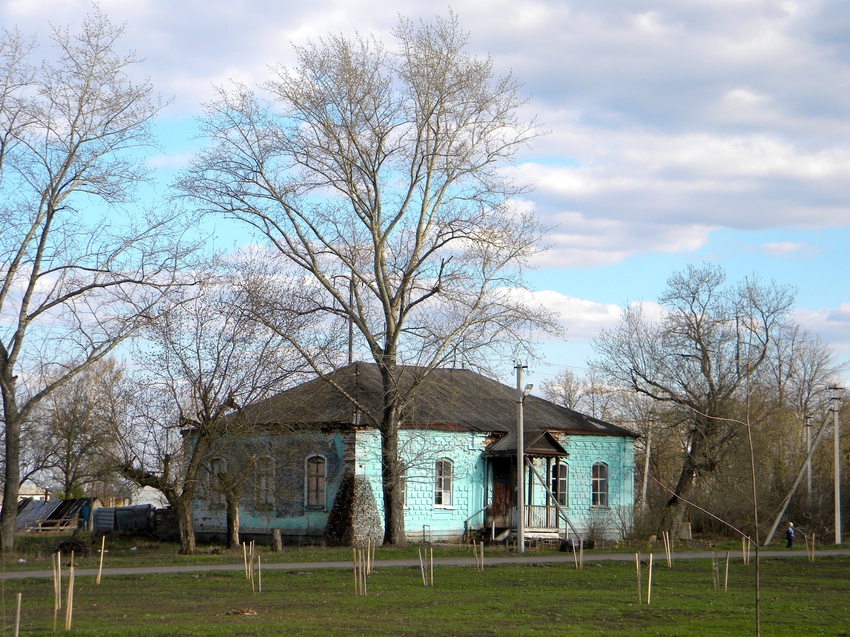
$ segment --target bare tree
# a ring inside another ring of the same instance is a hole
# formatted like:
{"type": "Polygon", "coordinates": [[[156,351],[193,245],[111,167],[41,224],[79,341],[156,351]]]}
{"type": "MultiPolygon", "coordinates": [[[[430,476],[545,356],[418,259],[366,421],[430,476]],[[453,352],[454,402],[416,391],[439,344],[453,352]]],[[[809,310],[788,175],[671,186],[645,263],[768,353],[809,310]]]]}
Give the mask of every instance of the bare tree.
{"type": "Polygon", "coordinates": [[[124,370],[114,359],[103,359],[89,366],[50,394],[33,413],[35,422],[26,444],[39,450],[36,455],[43,458],[37,481],[59,491],[66,497],[80,497],[87,492],[92,496],[91,487],[96,483],[108,482],[114,471],[106,459],[110,454],[109,447],[116,413],[126,407],[122,390],[124,370]]]}
{"type": "Polygon", "coordinates": [[[542,389],[548,400],[568,408],[585,413],[599,419],[612,421],[617,420],[628,419],[628,415],[616,413],[621,406],[616,387],[606,385],[597,369],[590,367],[585,375],[581,377],[576,376],[571,370],[565,370],[556,376],[554,380],[543,383],[542,389]]]}
{"type": "MultiPolygon", "coordinates": [[[[272,332],[245,317],[235,300],[231,277],[211,275],[197,287],[185,291],[186,296],[159,320],[145,329],[146,344],[138,359],[146,371],[143,383],[147,388],[135,406],[136,418],[132,425],[139,430],[126,437],[120,466],[124,476],[142,485],[159,489],[177,512],[182,553],[193,553],[195,549],[191,507],[205,463],[232,443],[233,435],[245,431],[237,413],[242,405],[264,397],[292,376],[303,363],[301,357],[272,332]]],[[[291,306],[287,333],[293,337],[306,327],[306,317],[291,306]]]]}
{"type": "Polygon", "coordinates": [[[0,267],[0,382],[5,430],[5,465],[3,507],[0,519],[3,551],[13,551],[16,505],[20,480],[21,427],[37,404],[86,367],[109,354],[125,338],[150,319],[158,302],[171,286],[183,247],[174,241],[188,221],[172,213],[147,213],[137,220],[125,204],[131,202],[135,185],[147,177],[142,149],[151,143],[149,125],[161,106],[148,82],[132,83],[126,73],[137,61],[133,54],[121,55],[117,47],[122,31],[97,11],[86,18],[78,34],[55,28],[52,38],[55,59],[33,69],[28,63],[32,51],[17,34],[4,34],[0,43],[0,267]]]}
{"type": "Polygon", "coordinates": [[[793,300],[791,291],[774,283],[762,284],[756,281],[746,281],[726,287],[724,273],[719,267],[706,264],[699,268],[691,266],[669,278],[667,291],[659,298],[666,312],[658,324],[648,321],[637,304],[627,308],[618,327],[602,333],[595,341],[595,348],[601,356],[598,365],[612,381],[678,410],[686,427],[681,466],[673,495],[668,501],[668,509],[675,512],[674,520],[680,520],[684,512],[680,499],[687,498],[698,475],[711,473],[726,452],[737,431],[741,407],[748,404],[749,390],[742,394],[749,379],[767,358],[772,338],[785,319],[793,300]]]}
{"type": "MultiPolygon", "coordinates": [[[[256,230],[282,258],[295,264],[320,287],[316,307],[346,320],[381,371],[384,388],[383,412],[375,415],[382,433],[382,481],[386,544],[405,544],[403,495],[399,487],[398,420],[409,394],[400,389],[400,365],[416,365],[419,376],[450,361],[484,361],[485,352],[507,345],[508,352],[522,346],[530,326],[551,326],[546,313],[523,302],[523,267],[536,250],[541,231],[530,212],[511,200],[523,191],[506,178],[502,165],[537,134],[535,124],[519,118],[519,84],[512,76],[496,77],[491,59],[479,59],[465,52],[468,39],[454,15],[431,23],[400,22],[394,33],[397,49],[389,50],[374,38],[331,36],[296,50],[298,62],[294,68],[276,67],[273,79],[264,85],[265,99],[241,85],[219,90],[218,100],[208,106],[204,129],[211,142],[182,180],[182,189],[205,209],[232,216],[256,230]]],[[[327,371],[310,350],[301,349],[319,371],[327,371]]]]}

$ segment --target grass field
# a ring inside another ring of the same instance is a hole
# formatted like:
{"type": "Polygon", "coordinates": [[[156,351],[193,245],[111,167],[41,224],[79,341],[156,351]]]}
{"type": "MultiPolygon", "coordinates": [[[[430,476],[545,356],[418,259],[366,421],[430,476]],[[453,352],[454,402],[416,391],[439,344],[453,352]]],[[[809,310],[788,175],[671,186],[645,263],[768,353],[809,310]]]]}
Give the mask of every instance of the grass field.
{"type": "MultiPolygon", "coordinates": [[[[608,635],[754,635],[754,567],[731,561],[728,593],[721,590],[714,591],[710,560],[678,560],[670,570],[656,560],[653,571],[652,604],[638,604],[633,562],[587,562],[581,572],[563,564],[490,566],[480,573],[474,567],[448,566],[436,567],[434,588],[423,587],[419,568],[378,568],[368,580],[368,596],[355,597],[350,570],[264,571],[262,592],[254,592],[241,571],[106,577],[98,587],[91,576],[76,578],[72,635],[131,637],[149,636],[410,635],[585,635],[597,637],[608,635]]],[[[820,558],[812,564],[802,559],[765,559],[762,563],[762,635],[850,635],[850,558],[820,558]]],[[[13,625],[17,592],[22,594],[22,635],[53,634],[53,588],[50,578],[33,578],[2,583],[3,624],[13,625]]],[[[153,543],[140,545],[115,544],[106,558],[109,567],[194,562],[239,563],[242,555],[231,554],[176,558],[174,551],[153,543]]],[[[286,559],[346,559],[348,550],[305,548],[285,551],[286,559]]],[[[6,569],[50,566],[45,547],[23,545],[25,563],[7,564],[6,569]]],[[[96,566],[97,557],[82,558],[80,566],[96,566]]],[[[458,548],[446,547],[443,555],[458,555],[458,548]]],[[[59,632],[63,632],[64,610],[58,617],[59,632]]],[[[416,548],[391,557],[416,555],[416,548]]],[[[643,575],[645,602],[646,566],[643,575]]],[[[263,553],[264,562],[273,556],[263,553]]]]}

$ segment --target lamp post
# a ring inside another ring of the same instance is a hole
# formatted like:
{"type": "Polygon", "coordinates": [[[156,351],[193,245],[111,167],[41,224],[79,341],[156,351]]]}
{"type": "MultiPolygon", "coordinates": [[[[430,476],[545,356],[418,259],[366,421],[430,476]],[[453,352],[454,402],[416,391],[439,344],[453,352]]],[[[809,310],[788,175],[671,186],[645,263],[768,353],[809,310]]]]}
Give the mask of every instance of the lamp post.
{"type": "Polygon", "coordinates": [[[840,425],[839,418],[841,395],[843,388],[836,385],[829,388],[833,392],[831,397],[834,422],[834,479],[835,545],[841,544],[842,540],[841,529],[841,512],[840,489],[840,425]]]}
{"type": "Polygon", "coordinates": [[[525,510],[524,497],[525,493],[524,484],[524,423],[523,406],[525,398],[534,386],[528,383],[523,389],[523,370],[525,366],[518,362],[516,366],[517,374],[517,473],[516,477],[517,491],[517,549],[518,553],[524,553],[525,510]]]}

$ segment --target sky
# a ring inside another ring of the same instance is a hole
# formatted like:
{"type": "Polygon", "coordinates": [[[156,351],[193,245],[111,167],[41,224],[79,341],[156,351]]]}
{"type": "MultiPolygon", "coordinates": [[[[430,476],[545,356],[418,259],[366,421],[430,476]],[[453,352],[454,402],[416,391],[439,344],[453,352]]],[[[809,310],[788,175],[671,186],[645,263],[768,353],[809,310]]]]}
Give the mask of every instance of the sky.
{"type": "MultiPolygon", "coordinates": [[[[497,74],[512,73],[524,83],[525,117],[536,116],[548,133],[518,155],[512,175],[534,189],[525,197],[549,232],[550,249],[538,258],[529,279],[540,300],[560,314],[567,340],[541,344],[545,359],[531,366],[530,375],[541,383],[567,367],[581,375],[593,353],[590,341],[601,329],[614,327],[627,302],[655,302],[672,273],[707,261],[724,267],[731,282],[754,276],[796,288],[795,319],[805,329],[833,346],[838,361],[850,361],[850,8],[843,0],[677,0],[600,2],[596,0],[457,0],[444,6],[424,0],[100,0],[99,7],[113,22],[126,23],[125,44],[146,60],[138,69],[170,103],[156,123],[162,149],[151,159],[164,181],[185,165],[199,145],[192,137],[203,104],[212,98],[213,87],[235,80],[255,86],[269,78],[269,65],[294,62],[293,47],[328,33],[372,33],[387,40],[400,15],[429,20],[452,9],[470,34],[469,52],[492,57],[497,74]]],[[[0,0],[0,25],[47,39],[51,24],[76,26],[92,4],[76,0],[0,0]]]]}

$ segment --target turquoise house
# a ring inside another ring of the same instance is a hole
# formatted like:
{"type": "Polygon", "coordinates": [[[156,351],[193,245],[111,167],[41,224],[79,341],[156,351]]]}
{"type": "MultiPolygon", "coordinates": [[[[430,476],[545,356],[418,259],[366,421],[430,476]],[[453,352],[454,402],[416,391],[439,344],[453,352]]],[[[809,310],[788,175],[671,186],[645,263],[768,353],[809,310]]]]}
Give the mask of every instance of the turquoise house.
{"type": "MultiPolygon", "coordinates": [[[[355,363],[324,378],[318,378],[245,408],[240,415],[246,425],[207,462],[208,476],[193,506],[195,529],[199,536],[223,536],[226,530],[226,497],[238,498],[241,534],[262,539],[278,528],[285,542],[323,542],[335,544],[360,544],[369,538],[380,543],[383,533],[380,445],[376,414],[380,414],[381,378],[376,364],[355,363]],[[218,487],[216,477],[226,475],[241,488],[228,494],[218,487]]],[[[517,390],[467,369],[434,369],[424,375],[419,367],[401,367],[400,382],[409,389],[409,399],[402,413],[399,445],[405,503],[405,529],[411,541],[457,541],[474,534],[496,541],[514,537],[517,527],[517,390]]],[[[525,538],[619,537],[629,525],[634,499],[634,433],[531,395],[523,399],[525,538]]]]}

